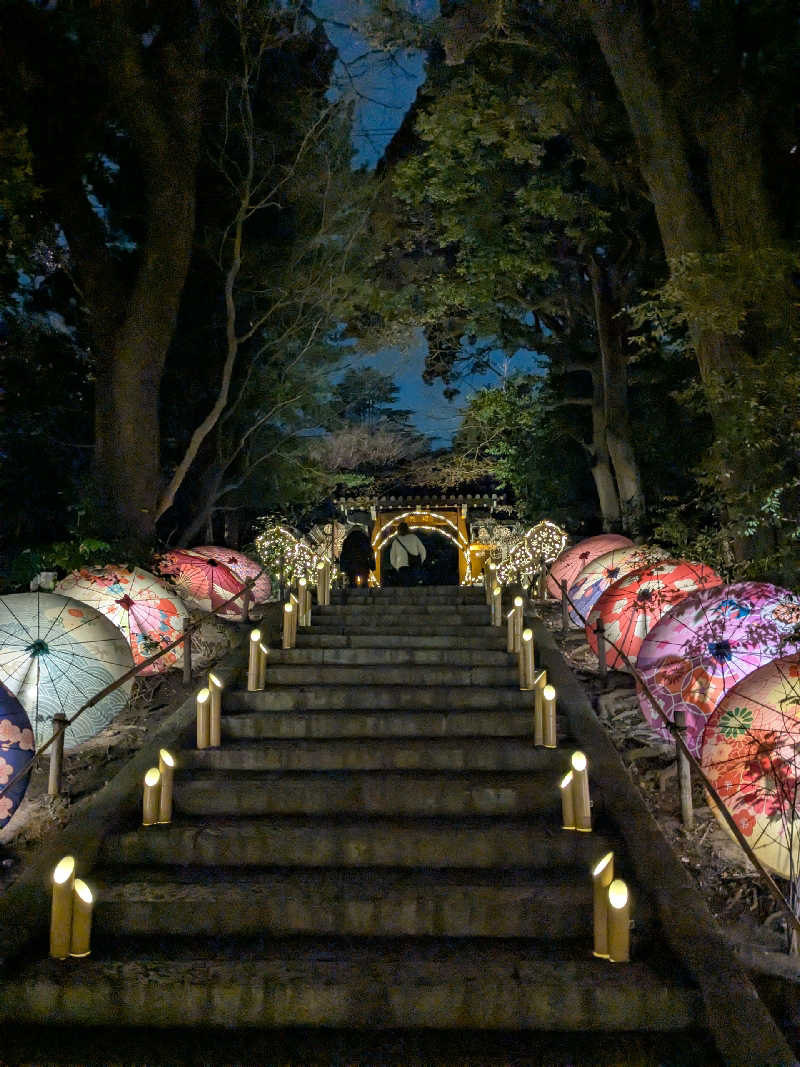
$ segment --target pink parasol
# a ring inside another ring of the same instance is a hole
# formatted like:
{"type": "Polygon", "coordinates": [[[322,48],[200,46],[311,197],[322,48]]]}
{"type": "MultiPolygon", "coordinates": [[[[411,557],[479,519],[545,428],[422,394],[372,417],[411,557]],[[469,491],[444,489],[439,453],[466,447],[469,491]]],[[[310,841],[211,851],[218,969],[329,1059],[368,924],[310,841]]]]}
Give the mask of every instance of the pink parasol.
{"type": "MultiPolygon", "coordinates": [[[[673,722],[676,708],[683,707],[687,719],[686,744],[694,754],[700,754],[707,721],[721,700],[740,680],[772,660],[796,651],[800,646],[793,634],[800,621],[800,600],[788,591],[767,583],[742,582],[710,589],[688,596],[654,626],[642,643],[637,660],[637,667],[669,719],[673,722]]],[[[640,705],[645,718],[665,737],[671,736],[640,686],[640,705]]]]}
{"type": "Polygon", "coordinates": [[[569,608],[569,617],[576,625],[583,627],[593,606],[605,590],[621,578],[639,568],[668,557],[666,551],[657,546],[649,545],[625,546],[610,551],[590,561],[579,573],[575,581],[567,592],[573,604],[569,608]]]}
{"type": "MultiPolygon", "coordinates": [[[[74,572],[58,583],[56,591],[88,605],[105,616],[120,629],[130,644],[135,665],[141,663],[178,638],[183,633],[183,620],[187,610],[181,600],[154,575],[137,567],[130,569],[123,566],[108,565],[104,567],[86,568],[74,572]]],[[[180,665],[182,661],[182,647],[178,646],[168,652],[157,661],[141,671],[143,675],[157,674],[180,665]]]]}
{"type": "Polygon", "coordinates": [[[728,691],[709,718],[706,726],[702,752],[703,768],[737,825],[763,864],[783,878],[797,878],[800,855],[800,709],[800,657],[796,654],[769,663],[750,674],[728,691]]]}
{"type": "MultiPolygon", "coordinates": [[[[617,581],[603,592],[590,612],[585,630],[590,645],[597,654],[597,638],[594,628],[598,619],[603,621],[607,638],[635,663],[644,638],[661,617],[691,593],[721,585],[724,581],[706,564],[675,560],[662,560],[636,569],[617,581]]],[[[609,644],[606,654],[607,665],[614,669],[626,669],[622,659],[609,644]]]]}
{"type": "Polygon", "coordinates": [[[251,595],[253,603],[265,603],[269,600],[271,593],[271,582],[269,574],[265,571],[262,565],[252,560],[244,554],[233,549],[217,546],[202,546],[193,548],[192,552],[220,562],[227,567],[243,582],[251,578],[256,579],[251,595]]]}
{"type": "Polygon", "coordinates": [[[587,538],[564,550],[551,565],[547,582],[548,593],[555,599],[561,599],[561,580],[566,581],[567,591],[573,585],[581,570],[594,559],[615,549],[633,547],[633,542],[626,537],[616,534],[603,534],[587,538]]]}
{"type": "MultiPolygon", "coordinates": [[[[205,554],[194,549],[173,549],[160,556],[156,565],[159,573],[169,577],[182,599],[196,607],[206,611],[216,610],[234,595],[243,593],[245,579],[241,578],[231,567],[215,556],[205,554]]],[[[219,613],[223,617],[242,620],[242,599],[236,599],[219,613]]],[[[219,549],[220,556],[230,552],[226,549],[219,549]]],[[[210,552],[210,548],[204,548],[204,552],[210,552]]]]}

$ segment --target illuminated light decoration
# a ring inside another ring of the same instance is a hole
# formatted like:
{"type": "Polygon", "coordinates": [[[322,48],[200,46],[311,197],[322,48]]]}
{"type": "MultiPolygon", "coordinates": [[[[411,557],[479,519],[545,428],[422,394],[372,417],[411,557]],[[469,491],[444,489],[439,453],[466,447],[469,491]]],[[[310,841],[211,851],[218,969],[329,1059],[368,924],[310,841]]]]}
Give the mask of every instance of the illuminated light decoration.
{"type": "Polygon", "coordinates": [[[51,919],[50,926],[50,956],[59,959],[66,959],[70,953],[71,941],[73,902],[75,875],[75,858],[69,855],[62,858],[54,869],[52,877],[51,919]]]}
{"type": "Polygon", "coordinates": [[[74,879],[73,902],[70,947],[70,956],[77,958],[85,957],[90,954],[91,930],[91,924],[94,899],[91,889],[82,879],[74,879]]]}
{"type": "Polygon", "coordinates": [[[208,688],[203,688],[197,693],[196,700],[196,747],[201,750],[210,746],[210,692],[208,688]]]}
{"type": "MultiPolygon", "coordinates": [[[[401,522],[411,519],[407,524],[410,530],[423,530],[439,533],[451,541],[464,556],[466,563],[466,571],[462,584],[472,584],[471,561],[469,549],[469,541],[455,523],[440,513],[429,511],[412,510],[396,516],[387,521],[374,535],[371,543],[376,557],[396,532],[391,530],[391,526],[398,526],[401,522]],[[422,518],[434,520],[445,524],[453,531],[431,526],[428,522],[413,522],[422,518]]],[[[374,585],[378,584],[373,574],[370,574],[369,583],[374,585]]]]}
{"type": "Polygon", "coordinates": [[[573,776],[572,789],[575,819],[575,827],[578,831],[589,832],[591,828],[591,807],[588,777],[588,763],[585,754],[581,751],[574,751],[571,758],[571,765],[573,776]]]}
{"type": "Polygon", "coordinates": [[[566,532],[551,520],[542,520],[529,529],[524,535],[523,540],[532,558],[538,561],[539,565],[552,562],[559,556],[566,546],[568,537],[566,532]]]}
{"type": "Polygon", "coordinates": [[[209,747],[219,747],[221,743],[221,713],[223,682],[218,676],[210,672],[208,676],[208,687],[210,694],[209,737],[209,747]]]}
{"type": "Polygon", "coordinates": [[[301,578],[305,578],[308,583],[316,582],[316,572],[319,562],[328,562],[331,566],[331,581],[335,581],[339,573],[338,566],[330,560],[329,543],[320,543],[316,550],[299,534],[280,522],[262,519],[264,526],[255,540],[256,553],[260,561],[273,577],[272,587],[276,598],[279,594],[279,586],[281,582],[286,586],[293,585],[301,578]]]}
{"type": "Polygon", "coordinates": [[[559,786],[562,803],[562,828],[568,830],[576,830],[572,785],[574,776],[571,770],[561,779],[559,786]]]}
{"type": "Polygon", "coordinates": [[[142,826],[148,826],[154,825],[159,822],[161,776],[157,767],[152,767],[144,775],[142,809],[142,826]]]}
{"type": "Polygon", "coordinates": [[[630,958],[630,897],[626,883],[620,879],[614,879],[608,889],[608,914],[607,937],[608,957],[611,962],[628,962],[630,958]]]}
{"type": "Polygon", "coordinates": [[[614,852],[610,851],[598,861],[592,870],[593,890],[593,926],[594,940],[593,955],[599,958],[607,959],[609,955],[608,948],[608,890],[614,878],[614,852]]]}
{"type": "Polygon", "coordinates": [[[161,779],[161,785],[159,803],[158,823],[167,824],[172,821],[173,799],[173,783],[175,764],[174,758],[168,750],[162,748],[159,752],[159,759],[158,768],[161,779]]]}

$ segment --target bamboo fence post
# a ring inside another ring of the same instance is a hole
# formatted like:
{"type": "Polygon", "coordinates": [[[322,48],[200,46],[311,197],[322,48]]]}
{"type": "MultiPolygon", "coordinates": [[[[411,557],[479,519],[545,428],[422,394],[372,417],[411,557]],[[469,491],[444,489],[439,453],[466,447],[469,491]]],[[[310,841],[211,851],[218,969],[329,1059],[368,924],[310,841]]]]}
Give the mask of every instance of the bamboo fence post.
{"type": "Polygon", "coordinates": [[[559,582],[561,590],[561,623],[562,633],[567,633],[569,629],[569,621],[567,591],[567,581],[563,579],[559,582]]]}
{"type": "MultiPolygon", "coordinates": [[[[694,825],[694,821],[690,764],[681,746],[677,744],[677,773],[682,824],[690,831],[694,825]]],[[[685,737],[686,721],[686,711],[684,707],[678,706],[675,711],[675,726],[681,733],[681,737],[685,737]]]]}
{"type": "Polygon", "coordinates": [[[605,677],[607,673],[606,646],[604,631],[604,624],[602,619],[598,618],[595,626],[595,630],[597,641],[597,651],[600,677],[605,677]]]}
{"type": "Polygon", "coordinates": [[[63,760],[65,733],[67,718],[64,712],[58,712],[53,715],[52,722],[53,731],[55,738],[51,749],[48,782],[48,794],[52,796],[59,795],[62,790],[63,760]]]}
{"type": "Polygon", "coordinates": [[[187,616],[183,618],[184,637],[182,646],[183,652],[183,680],[184,684],[191,684],[192,678],[192,661],[191,638],[191,633],[187,634],[187,630],[190,624],[190,618],[187,616]]]}

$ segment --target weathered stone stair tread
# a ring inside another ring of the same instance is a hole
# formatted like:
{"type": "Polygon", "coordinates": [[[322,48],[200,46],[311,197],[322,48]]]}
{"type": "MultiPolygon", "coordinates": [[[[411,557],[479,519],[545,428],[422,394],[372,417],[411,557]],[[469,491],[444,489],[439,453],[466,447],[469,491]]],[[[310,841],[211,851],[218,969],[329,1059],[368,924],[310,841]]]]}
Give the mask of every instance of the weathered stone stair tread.
{"type": "Polygon", "coordinates": [[[395,634],[377,633],[377,626],[368,632],[353,633],[343,628],[336,631],[320,632],[319,626],[309,630],[299,629],[297,637],[298,649],[311,648],[395,648],[404,650],[413,649],[475,649],[506,650],[506,634],[502,628],[493,627],[490,632],[470,630],[461,634],[417,633],[403,635],[402,643],[397,642],[395,634]]]}
{"type": "Polygon", "coordinates": [[[384,769],[411,770],[551,770],[554,781],[563,770],[568,754],[563,750],[534,747],[530,734],[528,738],[439,737],[435,738],[284,738],[227,744],[217,749],[190,750],[180,753],[180,767],[222,770],[377,770],[384,769]]]}
{"type": "Polygon", "coordinates": [[[444,648],[369,647],[363,648],[323,647],[300,647],[288,650],[270,649],[268,671],[275,665],[297,666],[302,665],[392,665],[488,667],[502,667],[513,666],[516,670],[517,658],[502,649],[448,647],[444,648]]]}
{"type": "Polygon", "coordinates": [[[245,819],[206,818],[198,821],[178,819],[172,825],[138,829],[106,838],[102,849],[105,862],[242,866],[352,866],[465,867],[546,866],[552,863],[591,864],[612,847],[605,835],[562,831],[553,819],[473,816],[452,819],[416,817],[333,818],[276,816],[245,819]]]}
{"type": "Polygon", "coordinates": [[[373,617],[378,613],[384,618],[424,617],[430,616],[437,621],[447,622],[454,614],[461,620],[474,618],[483,623],[489,623],[490,609],[485,603],[454,604],[432,600],[427,602],[418,602],[403,604],[389,601],[363,604],[355,602],[325,606],[315,606],[312,611],[312,620],[324,619],[330,616],[355,622],[362,617],[373,617]]]}
{"type": "Polygon", "coordinates": [[[224,744],[231,739],[304,738],[353,738],[414,737],[513,736],[531,740],[531,709],[513,710],[469,709],[464,711],[453,710],[445,712],[411,710],[397,711],[293,711],[225,714],[222,721],[222,735],[224,744]]]}
{"type": "Polygon", "coordinates": [[[253,692],[240,691],[226,692],[224,698],[224,710],[268,710],[368,709],[377,708],[400,709],[435,708],[441,711],[451,707],[464,708],[508,707],[516,708],[533,706],[533,693],[519,690],[517,686],[483,686],[477,685],[461,687],[455,696],[451,686],[426,686],[408,676],[404,685],[299,685],[291,687],[267,686],[264,690],[253,692]]]}
{"type": "MultiPolygon", "coordinates": [[[[281,685],[302,685],[312,679],[315,684],[340,686],[383,685],[406,686],[412,678],[409,665],[340,665],[324,664],[310,668],[306,665],[270,665],[267,674],[270,686],[281,685]]],[[[425,668],[431,685],[459,687],[474,686],[518,686],[519,672],[517,666],[510,664],[502,666],[452,666],[435,664],[425,668]]]]}
{"type": "Polygon", "coordinates": [[[486,632],[490,633],[499,631],[503,628],[490,626],[488,615],[468,619],[462,622],[438,622],[433,616],[414,619],[407,617],[400,618],[395,622],[393,618],[385,616],[379,609],[359,621],[344,620],[337,616],[331,616],[323,621],[313,620],[312,632],[333,634],[344,633],[360,634],[377,632],[385,637],[387,644],[404,636],[418,634],[445,635],[476,635],[486,632]]]}
{"type": "Polygon", "coordinates": [[[410,815],[423,814],[469,814],[540,813],[558,810],[560,804],[552,771],[501,774],[473,772],[414,773],[393,771],[363,772],[254,773],[178,777],[175,791],[175,807],[179,813],[191,815],[260,815],[272,813],[301,814],[349,813],[410,815]]]}
{"type": "Polygon", "coordinates": [[[173,941],[159,947],[132,944],[129,955],[106,960],[91,956],[74,969],[45,959],[25,966],[7,987],[0,1014],[22,1021],[159,1026],[260,1026],[351,1026],[383,1029],[399,1027],[577,1030],[684,1030],[703,1021],[698,992],[641,961],[618,967],[575,953],[574,958],[553,957],[552,946],[525,941],[518,947],[472,942],[467,952],[457,943],[339,943],[296,940],[259,947],[252,955],[237,941],[210,943],[204,955],[191,945],[179,953],[173,941]]]}

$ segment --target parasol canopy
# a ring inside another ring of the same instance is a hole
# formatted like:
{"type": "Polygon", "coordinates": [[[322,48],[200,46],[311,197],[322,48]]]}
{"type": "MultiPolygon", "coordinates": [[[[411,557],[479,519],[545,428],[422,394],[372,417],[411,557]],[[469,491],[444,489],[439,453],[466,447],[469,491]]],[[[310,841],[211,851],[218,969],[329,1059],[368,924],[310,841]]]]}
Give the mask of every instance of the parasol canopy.
{"type": "MultiPolygon", "coordinates": [[[[57,585],[56,592],[87,604],[102,614],[120,629],[130,644],[134,661],[138,665],[181,636],[186,607],[157,577],[137,567],[132,568],[109,566],[82,569],[72,573],[57,585]]],[[[182,646],[178,646],[141,671],[143,675],[160,673],[183,663],[182,646]]]]}
{"type": "MultiPolygon", "coordinates": [[[[30,761],[34,751],[34,738],[29,717],[17,698],[0,682],[0,790],[30,761]]],[[[0,829],[7,824],[23,799],[30,778],[29,774],[15,783],[9,790],[0,797],[0,829]]]]}
{"type": "Polygon", "coordinates": [[[632,571],[668,557],[666,551],[657,546],[649,545],[619,547],[591,560],[579,573],[574,583],[567,591],[572,603],[569,607],[569,617],[578,627],[583,627],[595,603],[607,588],[632,571]]]}
{"type": "Polygon", "coordinates": [[[585,627],[587,639],[594,652],[597,653],[597,637],[594,628],[598,619],[602,619],[609,644],[606,653],[606,664],[613,669],[626,669],[622,659],[611,645],[611,641],[635,664],[643,640],[660,618],[687,596],[696,591],[723,585],[723,580],[708,565],[680,560],[662,560],[636,569],[614,583],[603,592],[592,608],[585,627]]]}
{"type": "Polygon", "coordinates": [[[191,550],[208,558],[217,560],[227,567],[243,582],[252,578],[256,580],[252,588],[251,596],[253,603],[265,603],[269,600],[271,593],[271,580],[269,575],[260,564],[251,559],[243,553],[225,547],[215,546],[199,546],[191,550]]]}
{"type": "Polygon", "coordinates": [[[744,678],[725,694],[707,722],[702,752],[702,762],[705,771],[740,830],[763,864],[782,878],[797,877],[800,854],[800,795],[798,789],[800,774],[800,656],[795,654],[766,664],[744,678]]]}
{"type": "MultiPolygon", "coordinates": [[[[107,619],[92,608],[73,599],[54,594],[35,592],[0,597],[0,679],[25,708],[33,728],[37,747],[52,734],[52,716],[60,711],[70,717],[90,698],[134,667],[131,649],[121,632],[107,619]]],[[[70,747],[95,735],[126,706],[133,681],[129,680],[85,712],[65,731],[65,746],[70,747]]]]}
{"type": "MultiPolygon", "coordinates": [[[[231,550],[223,548],[215,549],[204,546],[199,549],[172,549],[158,558],[157,569],[160,574],[169,576],[180,597],[193,606],[205,611],[214,611],[233,596],[242,593],[247,576],[242,577],[223,559],[232,555],[231,550]],[[215,552],[219,555],[207,554],[215,552]]],[[[242,600],[238,599],[232,602],[219,613],[223,618],[242,619],[242,600]]],[[[260,569],[257,564],[251,564],[257,574],[260,569]]]]}
{"type": "Polygon", "coordinates": [[[581,570],[594,559],[612,550],[633,546],[633,542],[626,537],[616,534],[603,534],[587,538],[561,552],[550,567],[547,583],[548,593],[555,599],[561,599],[561,588],[559,582],[566,581],[567,591],[573,585],[581,570]]]}
{"type": "MultiPolygon", "coordinates": [[[[742,679],[770,661],[795,652],[800,646],[792,634],[800,621],[800,600],[790,592],[767,583],[743,582],[690,594],[652,628],[640,647],[637,667],[669,719],[673,722],[676,708],[683,706],[687,719],[686,744],[695,755],[700,755],[707,720],[724,696],[742,679]]],[[[645,718],[665,737],[671,736],[640,686],[640,705],[645,718]]]]}

